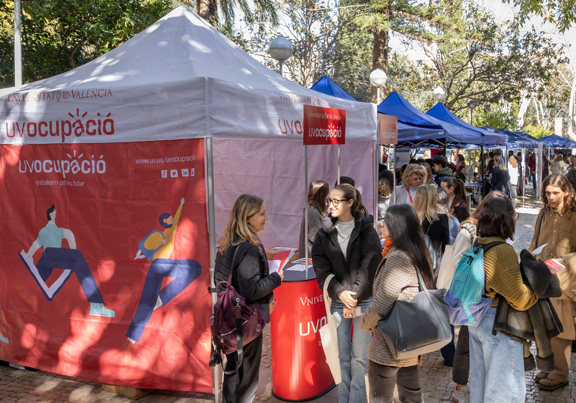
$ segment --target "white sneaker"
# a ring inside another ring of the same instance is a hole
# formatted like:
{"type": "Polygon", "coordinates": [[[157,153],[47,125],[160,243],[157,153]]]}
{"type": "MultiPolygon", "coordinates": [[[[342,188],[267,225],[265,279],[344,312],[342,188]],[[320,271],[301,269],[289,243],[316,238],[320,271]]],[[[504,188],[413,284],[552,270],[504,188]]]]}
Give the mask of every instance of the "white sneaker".
{"type": "Polygon", "coordinates": [[[468,400],[466,400],[466,395],[465,391],[461,388],[460,390],[454,390],[451,396],[451,400],[454,402],[459,403],[464,403],[468,400]]]}

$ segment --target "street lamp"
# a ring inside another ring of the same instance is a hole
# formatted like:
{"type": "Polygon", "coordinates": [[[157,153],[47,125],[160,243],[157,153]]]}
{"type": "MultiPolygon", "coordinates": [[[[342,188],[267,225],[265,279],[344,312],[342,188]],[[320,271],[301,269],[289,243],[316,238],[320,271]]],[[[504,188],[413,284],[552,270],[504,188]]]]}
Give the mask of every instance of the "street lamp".
{"type": "Polygon", "coordinates": [[[473,99],[469,99],[467,103],[468,106],[470,110],[470,124],[472,124],[473,112],[474,108],[477,106],[478,102],[477,100],[473,99]]]}
{"type": "Polygon", "coordinates": [[[291,57],[293,53],[293,48],[291,42],[287,39],[283,37],[279,36],[274,39],[270,44],[269,49],[269,53],[274,59],[279,61],[279,69],[280,75],[283,75],[283,62],[291,57]]]}
{"type": "Polygon", "coordinates": [[[491,109],[491,107],[489,103],[485,103],[483,106],[483,109],[485,113],[485,126],[488,126],[487,120],[487,116],[491,109]]]}
{"type": "Polygon", "coordinates": [[[380,89],[386,85],[387,78],[387,74],[383,70],[377,69],[376,69],[371,72],[369,77],[371,85],[377,88],[377,104],[381,103],[380,102],[380,89]]]}
{"type": "Polygon", "coordinates": [[[436,101],[439,102],[443,102],[446,98],[446,93],[442,87],[438,87],[433,91],[433,95],[436,101]]]}

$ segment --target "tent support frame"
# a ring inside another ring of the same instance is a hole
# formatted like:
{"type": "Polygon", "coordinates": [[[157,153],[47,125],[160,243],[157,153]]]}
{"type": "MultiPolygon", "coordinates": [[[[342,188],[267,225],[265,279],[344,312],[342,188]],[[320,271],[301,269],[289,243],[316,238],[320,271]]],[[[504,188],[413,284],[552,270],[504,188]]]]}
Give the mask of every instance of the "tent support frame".
{"type": "MultiPolygon", "coordinates": [[[[214,312],[214,306],[217,300],[217,295],[214,273],[216,254],[215,224],[214,183],[213,150],[212,137],[205,137],[205,144],[206,168],[206,183],[207,197],[209,245],[210,259],[210,275],[211,297],[211,307],[212,315],[214,312]]],[[[221,366],[215,365],[212,370],[214,402],[219,403],[222,401],[221,396],[221,366]]]]}

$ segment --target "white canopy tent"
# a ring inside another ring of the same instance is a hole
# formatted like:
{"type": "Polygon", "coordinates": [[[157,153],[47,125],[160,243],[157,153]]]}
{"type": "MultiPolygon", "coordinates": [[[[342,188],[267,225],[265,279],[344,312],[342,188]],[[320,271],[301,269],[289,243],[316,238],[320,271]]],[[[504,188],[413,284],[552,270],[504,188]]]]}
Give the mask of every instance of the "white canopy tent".
{"type": "MultiPolygon", "coordinates": [[[[153,25],[122,45],[93,61],[61,75],[0,92],[0,145],[35,145],[161,142],[172,140],[204,139],[208,233],[210,244],[210,266],[214,264],[216,242],[222,232],[235,199],[242,193],[257,194],[265,200],[269,221],[261,235],[265,246],[297,246],[304,204],[304,184],[303,107],[307,105],[342,109],[346,110],[346,145],[342,146],[340,174],[354,177],[370,210],[374,196],[374,155],[377,126],[375,105],[338,99],[300,86],[280,76],[248,55],[185,6],[180,6],[153,25]]],[[[332,186],[337,178],[337,146],[310,146],[309,151],[309,179],[324,179],[332,186]]],[[[42,166],[29,165],[29,169],[42,170],[42,166]]],[[[134,158],[120,153],[115,158],[134,158]]],[[[17,195],[19,190],[13,187],[10,191],[17,195]]]]}
{"type": "MultiPolygon", "coordinates": [[[[263,234],[264,241],[269,245],[296,246],[303,199],[303,148],[296,142],[270,142],[270,140],[302,140],[303,104],[343,109],[347,110],[346,137],[347,145],[342,148],[342,174],[355,177],[366,201],[373,199],[373,143],[376,137],[376,110],[373,104],[352,102],[321,94],[300,86],[269,69],[251,57],[185,6],[180,6],[153,25],[124,44],[91,62],[63,74],[23,86],[14,92],[2,94],[0,98],[0,138],[3,144],[21,144],[137,142],[197,138],[214,138],[217,235],[221,233],[234,198],[243,193],[255,193],[272,202],[269,211],[271,226],[285,229],[263,234]],[[229,144],[230,139],[243,141],[229,144]]],[[[336,147],[314,146],[310,153],[310,179],[336,180],[336,147]]]]}

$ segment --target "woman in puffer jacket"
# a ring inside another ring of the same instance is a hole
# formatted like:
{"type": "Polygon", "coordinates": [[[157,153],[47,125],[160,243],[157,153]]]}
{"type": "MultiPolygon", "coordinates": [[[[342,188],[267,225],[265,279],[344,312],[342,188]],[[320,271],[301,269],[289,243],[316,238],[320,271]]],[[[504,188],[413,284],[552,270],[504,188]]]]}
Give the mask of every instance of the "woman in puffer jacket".
{"type": "Polygon", "coordinates": [[[312,248],[313,265],[320,288],[324,289],[324,283],[330,274],[334,275],[328,286],[328,294],[332,298],[331,313],[341,317],[341,321],[337,329],[342,381],[339,385],[339,403],[358,403],[367,402],[365,380],[368,363],[366,352],[371,341],[371,333],[361,332],[360,317],[372,300],[372,282],[376,268],[381,259],[381,244],[374,226],[373,217],[367,214],[359,191],[349,184],[342,184],[336,186],[330,193],[329,201],[330,215],[323,219],[323,226],[318,232],[312,248]],[[351,341],[351,329],[353,325],[353,332],[351,341]]]}

